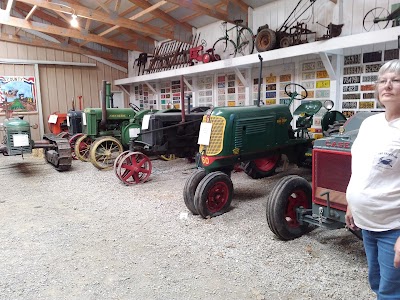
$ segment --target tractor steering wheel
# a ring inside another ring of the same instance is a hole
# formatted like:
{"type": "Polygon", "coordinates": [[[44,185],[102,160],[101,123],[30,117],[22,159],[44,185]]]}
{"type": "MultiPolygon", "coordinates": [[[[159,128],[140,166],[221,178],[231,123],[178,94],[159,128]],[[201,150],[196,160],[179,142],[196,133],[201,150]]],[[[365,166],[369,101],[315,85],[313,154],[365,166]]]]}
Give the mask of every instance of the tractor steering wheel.
{"type": "Polygon", "coordinates": [[[140,108],[136,105],[132,103],[129,103],[129,106],[135,111],[140,111],[140,108]]]}
{"type": "Polygon", "coordinates": [[[294,83],[290,83],[285,86],[285,92],[290,98],[298,100],[302,100],[308,97],[308,93],[307,91],[302,85],[294,83]],[[296,87],[299,87],[302,91],[301,90],[299,94],[296,90],[296,87]],[[290,87],[294,86],[293,90],[295,91],[291,92],[292,88],[290,87]],[[304,91],[304,93],[301,92],[304,91]]]}

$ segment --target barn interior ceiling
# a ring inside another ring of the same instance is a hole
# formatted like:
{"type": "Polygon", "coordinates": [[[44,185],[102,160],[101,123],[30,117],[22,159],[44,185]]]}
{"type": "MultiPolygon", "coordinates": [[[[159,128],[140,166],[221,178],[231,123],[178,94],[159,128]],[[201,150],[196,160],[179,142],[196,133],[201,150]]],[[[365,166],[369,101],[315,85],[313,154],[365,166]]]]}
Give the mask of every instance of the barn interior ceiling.
{"type": "Polygon", "coordinates": [[[0,0],[0,26],[2,26],[0,40],[5,41],[63,50],[100,57],[122,66],[127,67],[127,50],[152,53],[156,42],[170,39],[182,42],[190,42],[192,38],[193,28],[198,28],[215,22],[219,20],[231,22],[237,19],[242,19],[247,22],[248,9],[261,6],[276,0],[119,0],[0,0]]]}

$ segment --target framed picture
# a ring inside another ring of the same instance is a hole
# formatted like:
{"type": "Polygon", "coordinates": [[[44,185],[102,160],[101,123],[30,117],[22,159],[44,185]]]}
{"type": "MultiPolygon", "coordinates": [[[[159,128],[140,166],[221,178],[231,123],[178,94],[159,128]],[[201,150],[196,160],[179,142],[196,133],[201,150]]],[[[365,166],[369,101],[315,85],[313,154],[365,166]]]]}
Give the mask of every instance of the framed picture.
{"type": "Polygon", "coordinates": [[[17,112],[37,112],[37,105],[36,84],[34,76],[0,76],[0,113],[3,113],[7,110],[17,112]]]}

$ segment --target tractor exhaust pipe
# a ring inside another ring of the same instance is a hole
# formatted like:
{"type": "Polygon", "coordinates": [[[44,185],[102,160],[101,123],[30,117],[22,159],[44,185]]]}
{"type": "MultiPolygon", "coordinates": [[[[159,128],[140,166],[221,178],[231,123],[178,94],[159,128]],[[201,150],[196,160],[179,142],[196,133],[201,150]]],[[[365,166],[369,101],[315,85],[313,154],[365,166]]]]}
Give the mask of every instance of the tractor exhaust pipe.
{"type": "Polygon", "coordinates": [[[107,83],[104,79],[102,82],[102,97],[101,101],[102,113],[102,118],[100,124],[101,127],[104,128],[106,127],[107,119],[107,112],[106,107],[107,109],[106,92],[106,87],[107,83]]]}
{"type": "Polygon", "coordinates": [[[260,66],[258,82],[258,91],[257,106],[260,107],[261,97],[261,88],[262,72],[263,59],[262,57],[259,53],[258,56],[258,57],[260,61],[260,66]]]}

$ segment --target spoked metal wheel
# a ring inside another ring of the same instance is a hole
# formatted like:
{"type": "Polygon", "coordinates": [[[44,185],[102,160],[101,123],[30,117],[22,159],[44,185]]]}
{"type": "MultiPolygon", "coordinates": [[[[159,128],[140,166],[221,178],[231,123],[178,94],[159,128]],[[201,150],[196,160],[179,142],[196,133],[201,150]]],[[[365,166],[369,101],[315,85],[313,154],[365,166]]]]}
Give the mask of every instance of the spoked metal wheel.
{"type": "Polygon", "coordinates": [[[91,138],[86,135],[83,135],[77,139],[75,145],[74,150],[76,157],[80,160],[85,162],[90,161],[89,156],[90,147],[93,141],[91,138]]]}
{"type": "Polygon", "coordinates": [[[200,182],[196,190],[194,198],[195,207],[198,213],[204,218],[217,216],[227,212],[230,206],[232,200],[233,194],[233,184],[229,176],[222,172],[218,171],[206,175],[200,182]]]}
{"type": "Polygon", "coordinates": [[[237,51],[239,54],[244,55],[252,54],[254,49],[254,36],[251,30],[247,28],[242,28],[239,32],[239,43],[237,51]]]}
{"type": "Polygon", "coordinates": [[[79,160],[78,159],[75,153],[75,145],[78,139],[84,135],[83,133],[80,133],[76,134],[71,137],[70,136],[69,142],[71,149],[71,153],[72,159],[77,160],[79,160]]]}
{"type": "Polygon", "coordinates": [[[123,152],[115,159],[114,164],[114,171],[118,179],[119,178],[121,181],[120,174],[118,172],[118,168],[120,165],[124,156],[130,152],[129,150],[123,152]]]}
{"type": "Polygon", "coordinates": [[[281,240],[290,240],[301,236],[313,228],[307,223],[300,224],[297,215],[296,209],[300,207],[307,209],[311,208],[311,198],[312,194],[311,187],[307,180],[297,175],[291,175],[281,178],[271,192],[267,202],[266,213],[267,222],[272,232],[281,240]]]}
{"type": "Polygon", "coordinates": [[[226,59],[235,57],[236,53],[236,47],[235,43],[231,40],[225,39],[226,38],[221,38],[214,43],[213,47],[215,55],[219,55],[221,59],[226,59]]]}
{"type": "Polygon", "coordinates": [[[269,156],[258,159],[251,161],[248,162],[243,165],[244,170],[247,175],[254,179],[264,178],[265,177],[271,176],[274,174],[277,167],[280,161],[280,157],[281,157],[279,153],[274,153],[269,156]]]}
{"type": "Polygon", "coordinates": [[[120,141],[113,137],[110,136],[106,137],[102,137],[95,140],[90,149],[90,160],[95,167],[99,169],[108,169],[113,167],[115,159],[119,156],[119,154],[123,152],[123,147],[120,141]]]}
{"type": "Polygon", "coordinates": [[[196,169],[196,171],[192,173],[192,174],[187,180],[184,187],[183,192],[184,203],[189,210],[191,212],[195,215],[199,214],[198,213],[195,205],[194,198],[196,190],[200,182],[206,175],[206,173],[204,169],[196,169]]]}
{"type": "Polygon", "coordinates": [[[130,152],[118,159],[118,164],[116,172],[117,177],[126,185],[131,185],[141,183],[143,183],[147,181],[151,174],[152,169],[152,165],[150,160],[147,156],[140,152],[130,152]]]}
{"type": "Polygon", "coordinates": [[[364,16],[363,23],[363,27],[367,32],[372,31],[384,29],[388,26],[389,22],[387,18],[389,14],[388,10],[382,7],[377,7],[373,9],[372,9],[364,16]]]}
{"type": "Polygon", "coordinates": [[[57,137],[62,138],[67,138],[68,140],[69,136],[69,133],[64,131],[63,131],[59,133],[58,132],[57,137]]]}

